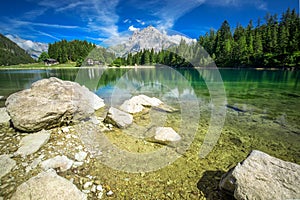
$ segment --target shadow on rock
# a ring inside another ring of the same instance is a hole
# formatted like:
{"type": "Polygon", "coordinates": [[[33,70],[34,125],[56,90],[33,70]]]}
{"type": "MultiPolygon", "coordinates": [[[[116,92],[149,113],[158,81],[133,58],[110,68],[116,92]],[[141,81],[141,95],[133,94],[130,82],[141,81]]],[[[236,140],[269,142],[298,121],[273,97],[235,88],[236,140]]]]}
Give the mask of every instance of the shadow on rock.
{"type": "Polygon", "coordinates": [[[205,196],[207,200],[233,200],[235,199],[231,196],[230,196],[219,190],[219,183],[223,174],[226,173],[223,171],[205,171],[203,175],[197,184],[197,188],[201,191],[202,191],[205,196]]]}

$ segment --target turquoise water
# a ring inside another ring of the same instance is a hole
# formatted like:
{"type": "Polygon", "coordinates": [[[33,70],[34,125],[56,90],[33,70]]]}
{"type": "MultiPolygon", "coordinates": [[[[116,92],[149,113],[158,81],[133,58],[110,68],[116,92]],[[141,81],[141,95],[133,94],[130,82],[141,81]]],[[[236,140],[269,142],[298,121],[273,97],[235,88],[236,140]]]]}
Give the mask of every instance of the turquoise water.
{"type": "MultiPolygon", "coordinates": [[[[0,70],[0,95],[5,97],[1,99],[0,106],[4,106],[4,102],[9,94],[30,87],[31,83],[40,79],[55,76],[61,79],[75,81],[84,85],[104,99],[107,105],[117,106],[133,95],[144,94],[157,97],[168,104],[180,109],[180,113],[166,115],[165,124],[176,127],[182,122],[184,117],[188,117],[183,126],[186,130],[193,129],[195,133],[194,138],[189,147],[182,156],[169,165],[155,171],[143,174],[128,173],[113,169],[99,161],[92,163],[89,174],[98,177],[114,191],[117,198],[136,199],[221,199],[217,189],[220,178],[226,171],[244,159],[253,148],[260,150],[284,160],[300,164],[300,88],[299,84],[300,76],[300,71],[261,70],[247,69],[222,69],[218,71],[205,69],[181,69],[177,70],[169,68],[125,69],[92,69],[18,70],[0,70]],[[200,159],[199,154],[212,123],[213,109],[219,104],[228,109],[223,113],[217,113],[218,116],[224,117],[224,123],[215,145],[206,157],[200,159]],[[188,114],[199,112],[199,116],[192,116],[188,114]]],[[[125,135],[122,131],[117,129],[105,135],[119,148],[134,152],[146,152],[159,150],[160,146],[145,144],[143,140],[135,139],[134,127],[127,130],[132,133],[125,135]]],[[[149,124],[149,115],[136,116],[139,121],[140,129],[149,124]]],[[[161,119],[153,112],[154,123],[159,123],[161,119]]],[[[97,142],[97,135],[92,142],[97,142]]]]}

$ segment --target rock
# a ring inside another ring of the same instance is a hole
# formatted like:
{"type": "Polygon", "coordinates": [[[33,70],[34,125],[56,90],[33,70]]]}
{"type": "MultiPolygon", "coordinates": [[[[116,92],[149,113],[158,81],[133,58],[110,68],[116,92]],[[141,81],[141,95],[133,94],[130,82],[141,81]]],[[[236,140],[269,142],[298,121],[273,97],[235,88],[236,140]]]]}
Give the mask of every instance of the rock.
{"type": "Polygon", "coordinates": [[[173,107],[163,103],[164,104],[161,104],[157,106],[153,106],[153,109],[160,111],[169,113],[178,112],[179,110],[175,108],[173,108],[173,107]]]}
{"type": "Polygon", "coordinates": [[[25,168],[25,172],[27,173],[33,169],[37,167],[44,157],[44,155],[40,155],[38,158],[34,159],[30,165],[25,168]]]}
{"type": "Polygon", "coordinates": [[[11,118],[10,117],[7,112],[5,107],[1,108],[0,109],[0,124],[7,125],[9,125],[10,122],[9,122],[11,118]]]}
{"type": "Polygon", "coordinates": [[[130,114],[122,111],[113,107],[112,106],[109,110],[105,119],[105,122],[108,123],[114,124],[116,126],[120,128],[125,128],[131,124],[132,124],[133,120],[133,116],[130,114]]]}
{"type": "Polygon", "coordinates": [[[68,133],[69,132],[69,128],[67,127],[63,127],[62,130],[63,133],[68,133]]]}
{"type": "Polygon", "coordinates": [[[104,106],[103,100],[83,86],[81,86],[77,83],[68,81],[63,81],[57,78],[52,77],[52,78],[40,80],[32,84],[31,88],[13,94],[8,97],[5,104],[9,115],[14,126],[17,129],[28,132],[34,132],[43,129],[48,129],[66,124],[79,122],[81,120],[89,118],[94,111],[104,106]]]}
{"type": "Polygon", "coordinates": [[[42,146],[47,143],[50,137],[50,131],[43,130],[36,133],[28,135],[22,138],[20,142],[20,147],[15,154],[17,155],[21,155],[23,157],[34,153],[38,151],[41,147],[42,146]]]}
{"type": "Polygon", "coordinates": [[[135,96],[130,99],[125,101],[120,107],[120,109],[124,111],[132,114],[140,112],[144,109],[144,106],[149,107],[159,106],[159,105],[163,103],[158,99],[154,97],[151,98],[145,95],[137,95],[139,96],[135,96]]]}
{"type": "Polygon", "coordinates": [[[108,196],[112,196],[113,194],[113,192],[111,190],[107,192],[106,195],[108,196]]]}
{"type": "Polygon", "coordinates": [[[42,172],[36,176],[31,178],[19,186],[17,188],[16,192],[12,195],[11,200],[37,200],[41,199],[46,200],[70,200],[68,199],[77,200],[85,200],[87,199],[86,195],[81,192],[76,186],[66,179],[57,175],[54,170],[50,170],[46,172],[42,172]]]}
{"type": "Polygon", "coordinates": [[[91,182],[86,182],[83,187],[84,189],[88,189],[94,184],[91,182]]]}
{"type": "Polygon", "coordinates": [[[170,127],[157,127],[155,133],[154,139],[162,142],[176,142],[180,140],[181,139],[180,135],[179,135],[170,127]]]}
{"type": "Polygon", "coordinates": [[[56,156],[56,157],[46,160],[41,163],[41,167],[45,170],[52,169],[50,168],[55,169],[59,168],[59,170],[63,172],[71,168],[73,164],[74,161],[69,159],[68,157],[64,156],[56,156]]]}
{"type": "Polygon", "coordinates": [[[85,162],[75,162],[73,163],[73,167],[76,167],[74,168],[82,166],[84,163],[85,162]]]}
{"type": "Polygon", "coordinates": [[[10,172],[16,165],[16,161],[12,159],[11,159],[9,155],[0,155],[0,178],[1,178],[10,172]]]}
{"type": "Polygon", "coordinates": [[[80,162],[84,161],[87,155],[87,153],[83,151],[81,151],[75,154],[75,160],[80,161],[80,162]]]}
{"type": "Polygon", "coordinates": [[[281,200],[282,199],[296,199],[300,197],[300,165],[295,164],[290,162],[283,161],[279,159],[262,152],[255,150],[242,162],[237,164],[237,166],[224,175],[221,180],[219,185],[220,189],[234,196],[237,200],[252,199],[281,200]]]}

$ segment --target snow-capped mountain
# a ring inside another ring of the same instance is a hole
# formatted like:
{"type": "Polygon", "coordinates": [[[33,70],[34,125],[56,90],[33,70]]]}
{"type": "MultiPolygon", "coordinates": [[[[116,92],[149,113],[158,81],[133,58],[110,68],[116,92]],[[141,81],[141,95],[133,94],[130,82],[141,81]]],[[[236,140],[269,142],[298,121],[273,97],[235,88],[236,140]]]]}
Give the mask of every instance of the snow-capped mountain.
{"type": "Polygon", "coordinates": [[[14,42],[28,53],[32,58],[37,59],[39,59],[38,58],[42,52],[47,52],[48,50],[48,45],[47,43],[35,42],[34,42],[30,40],[25,40],[20,38],[20,37],[12,35],[7,35],[5,36],[14,42]]]}
{"type": "Polygon", "coordinates": [[[178,35],[168,35],[165,33],[163,33],[158,30],[152,26],[150,26],[144,29],[134,31],[133,35],[126,41],[116,46],[110,47],[110,50],[114,52],[118,56],[124,56],[128,54],[129,53],[133,53],[138,52],[144,49],[152,49],[152,48],[157,52],[163,49],[166,49],[173,46],[179,45],[181,40],[185,40],[185,42],[189,44],[196,41],[195,39],[191,39],[184,36],[178,35]]]}

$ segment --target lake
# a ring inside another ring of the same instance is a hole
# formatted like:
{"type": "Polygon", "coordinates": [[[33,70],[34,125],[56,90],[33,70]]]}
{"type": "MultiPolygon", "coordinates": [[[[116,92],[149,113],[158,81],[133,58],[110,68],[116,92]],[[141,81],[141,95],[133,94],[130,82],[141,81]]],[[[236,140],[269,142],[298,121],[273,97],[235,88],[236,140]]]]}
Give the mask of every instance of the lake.
{"type": "MultiPolygon", "coordinates": [[[[0,70],[0,93],[3,97],[0,101],[0,107],[4,106],[5,100],[10,94],[29,87],[35,81],[53,76],[66,80],[75,81],[84,85],[104,99],[106,104],[117,107],[134,95],[143,94],[156,97],[171,106],[180,109],[179,113],[162,115],[155,112],[150,113],[150,118],[142,123],[143,117],[139,115],[141,122],[126,130],[115,130],[105,135],[119,148],[131,152],[148,152],[159,151],[157,147],[149,146],[138,143],[142,136],[138,133],[143,131],[149,124],[171,126],[180,133],[191,132],[190,139],[184,143],[177,156],[172,157],[168,162],[157,163],[149,167],[140,163],[139,167],[144,166],[146,174],[138,168],[120,168],[119,163],[96,162],[91,173],[102,178],[117,191],[128,197],[145,198],[144,194],[151,193],[157,195],[146,198],[197,198],[201,197],[212,198],[218,198],[217,186],[222,174],[242,160],[254,149],[258,149],[278,158],[300,164],[300,71],[263,70],[247,69],[174,69],[166,67],[158,68],[135,68],[131,69],[119,68],[52,69],[34,70],[0,70]],[[211,147],[205,145],[209,139],[213,139],[211,147]],[[132,174],[127,172],[137,172],[132,174]]],[[[86,145],[91,145],[98,141],[96,135],[94,141],[86,145]]]]}

